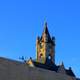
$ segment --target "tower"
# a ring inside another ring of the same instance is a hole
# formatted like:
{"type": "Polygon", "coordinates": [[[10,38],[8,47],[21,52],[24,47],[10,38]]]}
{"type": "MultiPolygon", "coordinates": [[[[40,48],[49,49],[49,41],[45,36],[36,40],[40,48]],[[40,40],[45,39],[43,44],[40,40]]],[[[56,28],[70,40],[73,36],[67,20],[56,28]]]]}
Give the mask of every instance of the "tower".
{"type": "Polygon", "coordinates": [[[36,42],[36,56],[37,62],[44,63],[42,64],[49,63],[55,63],[55,37],[52,37],[51,39],[51,37],[48,30],[47,25],[47,23],[45,23],[43,32],[41,37],[38,36],[36,42]]]}

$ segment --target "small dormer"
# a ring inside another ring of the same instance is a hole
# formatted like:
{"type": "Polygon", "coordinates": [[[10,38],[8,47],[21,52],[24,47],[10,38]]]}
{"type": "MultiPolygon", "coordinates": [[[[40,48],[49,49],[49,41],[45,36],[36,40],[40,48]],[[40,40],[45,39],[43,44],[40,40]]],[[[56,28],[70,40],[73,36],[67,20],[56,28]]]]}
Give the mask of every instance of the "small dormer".
{"type": "Polygon", "coordinates": [[[66,74],[65,68],[63,63],[62,61],[61,66],[60,64],[57,72],[59,73],[66,74]]]}
{"type": "Polygon", "coordinates": [[[30,58],[27,62],[27,63],[30,67],[34,67],[34,66],[31,56],[30,58]]]}

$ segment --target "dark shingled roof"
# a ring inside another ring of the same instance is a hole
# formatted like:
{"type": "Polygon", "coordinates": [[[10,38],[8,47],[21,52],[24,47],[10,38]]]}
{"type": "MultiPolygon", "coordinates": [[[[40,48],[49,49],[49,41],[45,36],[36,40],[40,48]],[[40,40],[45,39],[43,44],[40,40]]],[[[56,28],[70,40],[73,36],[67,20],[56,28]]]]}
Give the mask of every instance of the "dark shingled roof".
{"type": "Polygon", "coordinates": [[[74,72],[73,74],[72,70],[66,70],[66,74],[70,75],[71,76],[75,77],[74,72]]]}
{"type": "MultiPolygon", "coordinates": [[[[60,67],[60,65],[56,66],[58,65],[52,64],[48,64],[44,63],[46,64],[39,63],[35,61],[32,61],[35,67],[37,67],[49,70],[57,72],[59,67],[60,67]]],[[[72,70],[65,69],[65,71],[67,75],[75,77],[74,72],[73,74],[72,70]]]]}

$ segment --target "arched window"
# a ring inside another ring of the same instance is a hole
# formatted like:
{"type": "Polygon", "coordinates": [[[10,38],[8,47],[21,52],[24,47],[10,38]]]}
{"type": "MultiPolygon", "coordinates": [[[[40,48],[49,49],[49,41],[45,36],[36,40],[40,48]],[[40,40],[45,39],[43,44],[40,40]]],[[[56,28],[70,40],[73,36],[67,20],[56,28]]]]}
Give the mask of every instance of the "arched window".
{"type": "Polygon", "coordinates": [[[44,54],[40,53],[39,57],[40,59],[43,55],[44,54]]]}

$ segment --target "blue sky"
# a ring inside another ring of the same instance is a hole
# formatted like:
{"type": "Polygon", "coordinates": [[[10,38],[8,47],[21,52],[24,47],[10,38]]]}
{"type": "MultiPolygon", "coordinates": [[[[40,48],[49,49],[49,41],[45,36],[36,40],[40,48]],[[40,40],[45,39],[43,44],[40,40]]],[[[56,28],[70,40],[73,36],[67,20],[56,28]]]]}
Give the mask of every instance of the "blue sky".
{"type": "Polygon", "coordinates": [[[56,63],[58,64],[62,61],[63,61],[66,68],[67,68],[70,66],[71,66],[75,74],[79,77],[80,75],[80,38],[80,0],[0,0],[0,56],[10,58],[15,60],[19,60],[19,57],[23,56],[27,56],[26,57],[28,60],[30,56],[34,58],[32,59],[35,59],[35,55],[36,53],[35,49],[36,41],[35,43],[37,35],[41,36],[44,26],[44,22],[47,21],[48,25],[49,33],[50,31],[51,36],[55,36],[56,38],[56,63]]]}

